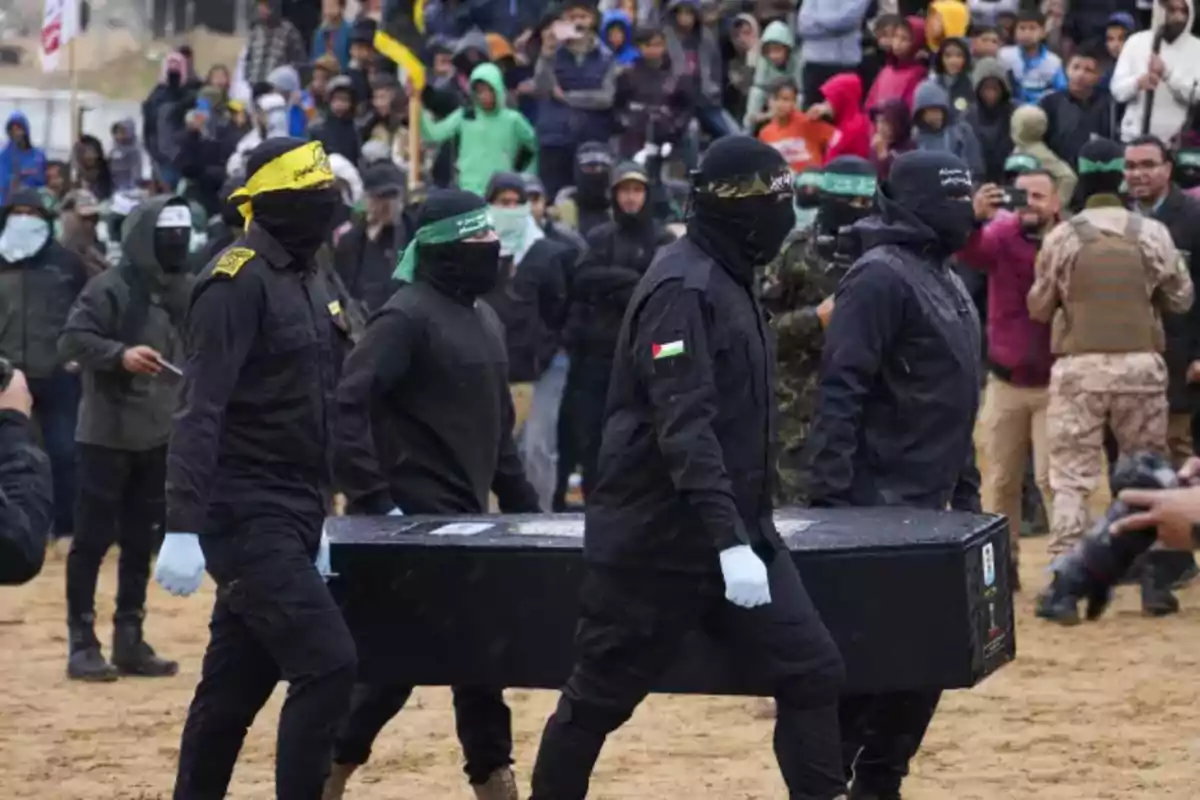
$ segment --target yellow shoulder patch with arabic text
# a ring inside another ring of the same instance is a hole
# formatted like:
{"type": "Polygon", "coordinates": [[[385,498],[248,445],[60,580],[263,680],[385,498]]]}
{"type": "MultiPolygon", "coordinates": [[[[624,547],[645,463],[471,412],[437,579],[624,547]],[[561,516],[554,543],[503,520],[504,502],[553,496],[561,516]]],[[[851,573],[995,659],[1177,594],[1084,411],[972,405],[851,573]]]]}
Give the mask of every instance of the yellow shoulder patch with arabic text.
{"type": "Polygon", "coordinates": [[[232,278],[236,276],[242,267],[256,256],[256,252],[252,249],[241,247],[234,247],[224,252],[217,262],[213,270],[213,274],[225,276],[232,278]]]}
{"type": "Polygon", "coordinates": [[[327,307],[331,316],[337,316],[342,313],[342,308],[340,303],[338,300],[334,300],[329,303],[327,307]]]}

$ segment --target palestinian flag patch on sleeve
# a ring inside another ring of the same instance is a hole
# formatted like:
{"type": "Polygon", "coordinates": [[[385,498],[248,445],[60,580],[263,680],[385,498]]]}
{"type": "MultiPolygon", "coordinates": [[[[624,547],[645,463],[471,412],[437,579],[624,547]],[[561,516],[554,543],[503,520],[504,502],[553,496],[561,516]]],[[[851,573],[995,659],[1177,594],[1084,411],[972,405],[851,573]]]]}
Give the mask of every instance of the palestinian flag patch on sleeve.
{"type": "Polygon", "coordinates": [[[684,342],[680,340],[669,342],[652,344],[652,357],[654,361],[673,358],[684,355],[686,352],[684,342]]]}

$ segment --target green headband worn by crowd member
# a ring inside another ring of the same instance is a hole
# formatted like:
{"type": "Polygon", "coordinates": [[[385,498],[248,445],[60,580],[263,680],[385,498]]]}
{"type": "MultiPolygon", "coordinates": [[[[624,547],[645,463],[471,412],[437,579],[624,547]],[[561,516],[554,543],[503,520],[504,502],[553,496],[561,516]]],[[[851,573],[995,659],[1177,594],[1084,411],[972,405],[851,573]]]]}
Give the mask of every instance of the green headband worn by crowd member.
{"type": "Polygon", "coordinates": [[[427,223],[417,230],[413,240],[405,249],[400,258],[393,275],[395,279],[410,283],[413,281],[417,254],[416,249],[421,244],[431,245],[458,242],[494,229],[486,206],[465,213],[427,223]]]}

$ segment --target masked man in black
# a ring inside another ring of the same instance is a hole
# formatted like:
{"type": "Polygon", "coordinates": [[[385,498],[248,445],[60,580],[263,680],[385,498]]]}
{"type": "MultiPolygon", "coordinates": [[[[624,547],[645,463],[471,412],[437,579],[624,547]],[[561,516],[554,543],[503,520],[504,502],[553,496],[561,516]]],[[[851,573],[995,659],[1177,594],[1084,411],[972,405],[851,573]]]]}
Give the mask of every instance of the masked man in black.
{"type": "MultiPolygon", "coordinates": [[[[560,207],[574,205],[574,222],[577,233],[585,239],[592,229],[610,220],[610,177],[614,162],[611,151],[606,145],[596,142],[588,142],[579,147],[575,161],[575,186],[563,191],[557,200],[560,207]]],[[[569,210],[564,216],[568,218],[572,216],[569,210]]]]}
{"type": "Polygon", "coordinates": [[[678,654],[683,638],[701,628],[728,652],[732,663],[757,690],[777,698],[775,750],[791,799],[829,800],[845,793],[838,742],[837,696],[844,677],[840,655],[808,596],[772,520],[775,355],[766,320],[756,297],[756,272],[774,258],[794,223],[791,173],[775,149],[746,137],[726,137],[711,146],[694,178],[692,212],[686,236],[662,250],[635,290],[617,343],[596,484],[587,504],[584,553],[586,566],[576,644],[579,658],[544,733],[532,782],[532,800],[581,800],[587,793],[591,772],[608,734],[622,725],[678,654]]]}
{"type": "MultiPolygon", "coordinates": [[[[372,320],[363,339],[348,359],[338,393],[338,424],[334,464],[339,486],[347,495],[349,514],[486,514],[489,490],[496,493],[502,512],[539,512],[536,495],[524,476],[512,438],[514,412],[508,388],[508,370],[503,327],[492,308],[478,299],[496,287],[500,269],[500,244],[483,200],[472,193],[456,190],[433,191],[422,208],[414,243],[406,251],[398,277],[412,281],[397,291],[372,320]]],[[[454,687],[454,705],[470,783],[480,800],[517,800],[517,788],[513,776],[511,718],[499,687],[454,687]]],[[[338,738],[326,800],[341,799],[349,775],[368,759],[372,743],[384,725],[402,709],[413,687],[358,685],[338,738]]]]}
{"type": "Polygon", "coordinates": [[[152,551],[157,545],[165,517],[164,496],[167,444],[181,385],[177,370],[183,354],[181,331],[193,278],[187,273],[192,216],[184,199],[162,195],[140,204],[123,224],[122,263],[92,279],[75,302],[58,342],[61,357],[82,365],[83,396],[77,433],[78,463],[77,525],[67,564],[67,595],[70,653],[67,675],[83,681],[114,681],[120,673],[149,676],[175,675],[178,664],[158,658],[141,636],[152,551]],[[103,557],[114,542],[121,543],[111,665],[104,660],[94,629],[96,584],[103,557]]]}
{"type": "Polygon", "coordinates": [[[347,708],[357,666],[353,639],[323,579],[329,568],[329,546],[322,533],[336,386],[334,356],[337,318],[343,312],[314,267],[314,255],[326,239],[339,198],[329,160],[319,143],[279,137],[260,144],[249,155],[246,186],[237,193],[249,222],[246,233],[202,272],[192,293],[186,328],[183,397],[167,456],[167,533],[155,567],[155,579],[174,595],[189,595],[199,588],[205,567],[218,585],[202,672],[183,732],[174,800],[223,798],[248,727],[281,679],[290,684],[280,717],[276,758],[276,793],[279,798],[318,798],[322,794],[337,724],[347,708]]]}
{"type": "MultiPolygon", "coordinates": [[[[903,506],[980,511],[979,477],[974,465],[973,431],[980,390],[980,331],[974,304],[948,260],[965,245],[974,228],[971,175],[964,162],[949,153],[918,151],[899,156],[878,196],[879,215],[866,218],[849,229],[864,251],[839,285],[825,339],[817,407],[805,454],[809,469],[811,500],[814,506],[903,506]]],[[[937,691],[843,698],[841,716],[847,775],[853,766],[853,799],[894,800],[941,696],[937,691]]]]}

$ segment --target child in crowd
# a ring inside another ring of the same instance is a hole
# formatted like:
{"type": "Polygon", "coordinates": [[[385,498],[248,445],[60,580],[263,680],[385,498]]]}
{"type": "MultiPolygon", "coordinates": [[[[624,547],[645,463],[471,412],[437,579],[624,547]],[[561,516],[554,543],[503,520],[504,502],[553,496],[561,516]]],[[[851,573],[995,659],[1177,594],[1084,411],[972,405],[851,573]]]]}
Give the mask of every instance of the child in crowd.
{"type": "Polygon", "coordinates": [[[933,62],[931,81],[935,80],[948,92],[955,115],[960,116],[968,110],[974,99],[974,88],[970,78],[971,58],[967,43],[961,39],[948,39],[943,42],[933,62]]]}
{"type": "Polygon", "coordinates": [[[341,73],[337,58],[329,53],[318,58],[314,63],[308,88],[308,92],[318,115],[324,113],[328,104],[328,87],[330,80],[341,73]]]}
{"type": "Polygon", "coordinates": [[[329,110],[322,122],[314,127],[311,133],[313,139],[322,142],[327,153],[341,155],[352,164],[358,164],[360,153],[360,142],[357,128],[355,124],[355,113],[357,102],[353,83],[348,76],[339,76],[331,81],[328,88],[329,102],[329,110]]]}
{"type": "Polygon", "coordinates": [[[661,29],[653,26],[638,27],[636,35],[640,56],[636,62],[618,76],[613,104],[614,115],[619,131],[618,150],[622,159],[631,160],[648,144],[678,146],[690,119],[689,93],[686,84],[675,75],[666,56],[666,39],[661,29]]]}
{"type": "Polygon", "coordinates": [[[1069,208],[1072,200],[1077,180],[1076,174],[1065,161],[1055,154],[1045,142],[1045,138],[1048,128],[1048,117],[1043,109],[1036,105],[1024,105],[1014,110],[1011,121],[1011,134],[1014,146],[1012,154],[1032,156],[1054,177],[1056,188],[1064,209],[1069,208]]]}
{"type": "Polygon", "coordinates": [[[972,58],[976,60],[984,58],[997,58],[1001,47],[1001,39],[998,30],[993,26],[981,26],[973,26],[970,34],[971,52],[972,58]]]}
{"type": "Polygon", "coordinates": [[[830,118],[837,129],[826,151],[826,163],[842,155],[852,155],[869,159],[871,138],[870,121],[862,109],[863,89],[861,78],[854,72],[842,72],[824,82],[818,89],[825,100],[810,107],[807,114],[810,119],[830,118]]]}
{"type": "Polygon", "coordinates": [[[1016,28],[1016,44],[1004,47],[1000,54],[1000,62],[1013,76],[1015,94],[1019,103],[1037,103],[1046,93],[1067,88],[1067,84],[1061,59],[1047,47],[1044,41],[1046,33],[1044,15],[1038,11],[1030,10],[1019,13],[1016,28]]]}
{"type": "Polygon", "coordinates": [[[970,13],[965,3],[960,0],[937,0],[930,4],[926,17],[924,30],[926,47],[930,53],[937,53],[943,42],[949,39],[966,37],[970,21],[970,13]]]}
{"type": "Polygon", "coordinates": [[[113,124],[111,131],[113,142],[108,159],[113,191],[121,192],[146,187],[153,181],[153,167],[150,157],[139,141],[135,121],[131,117],[113,124]]]}
{"type": "Polygon", "coordinates": [[[723,91],[723,104],[737,120],[745,117],[749,94],[754,85],[758,62],[761,56],[759,23],[752,14],[738,14],[731,23],[730,38],[731,53],[726,63],[726,84],[723,91]]]}
{"type": "Polygon", "coordinates": [[[1136,24],[1132,16],[1126,12],[1116,12],[1109,17],[1105,32],[1105,46],[1108,58],[1105,64],[1100,83],[1101,88],[1108,89],[1117,62],[1126,42],[1131,34],[1137,30],[1136,24]]]}
{"type": "Polygon", "coordinates": [[[797,110],[799,90],[797,81],[789,76],[777,77],[771,88],[771,103],[772,119],[759,131],[758,138],[778,150],[788,163],[793,173],[798,174],[811,167],[817,167],[824,163],[826,152],[834,134],[833,128],[823,121],[809,119],[797,110]]]}
{"type": "Polygon", "coordinates": [[[601,31],[604,45],[616,64],[623,66],[631,64],[638,56],[638,50],[634,42],[632,21],[629,16],[622,10],[613,10],[604,15],[601,26],[601,31]]]}
{"type": "Polygon", "coordinates": [[[904,23],[902,16],[894,14],[880,14],[873,22],[870,37],[864,37],[862,43],[862,59],[858,71],[865,85],[873,86],[879,74],[887,64],[890,56],[895,30],[904,23]]]}
{"type": "Polygon", "coordinates": [[[996,58],[982,58],[977,61],[972,72],[972,78],[975,94],[975,102],[966,117],[980,144],[984,162],[983,182],[1002,183],[1004,174],[1004,164],[1013,147],[1010,128],[1014,108],[1007,72],[996,58]]]}
{"type": "Polygon", "coordinates": [[[913,102],[914,141],[918,150],[949,152],[963,160],[974,176],[984,172],[984,162],[978,141],[966,120],[956,119],[952,111],[948,92],[935,80],[931,79],[922,83],[918,88],[913,102]]]}
{"type": "Polygon", "coordinates": [[[1017,21],[1017,14],[1010,11],[1006,11],[996,15],[996,28],[1002,47],[1014,44],[1015,40],[1015,29],[1017,21]]]}
{"type": "Polygon", "coordinates": [[[880,181],[886,180],[893,162],[898,155],[913,150],[916,146],[912,141],[912,123],[908,106],[902,99],[892,99],[873,111],[872,116],[875,128],[870,156],[870,160],[875,167],[880,181]]]}
{"type": "Polygon", "coordinates": [[[749,93],[743,124],[748,132],[774,116],[772,110],[766,108],[768,95],[782,77],[792,77],[800,81],[800,64],[791,28],[784,23],[776,21],[767,26],[763,34],[753,85],[749,93]]]}
{"type": "Polygon", "coordinates": [[[917,87],[928,73],[928,65],[920,49],[925,38],[925,22],[917,17],[910,17],[903,20],[893,31],[891,38],[891,49],[887,64],[880,72],[870,90],[865,104],[868,111],[881,106],[889,100],[900,99],[911,107],[913,95],[917,87]]]}

